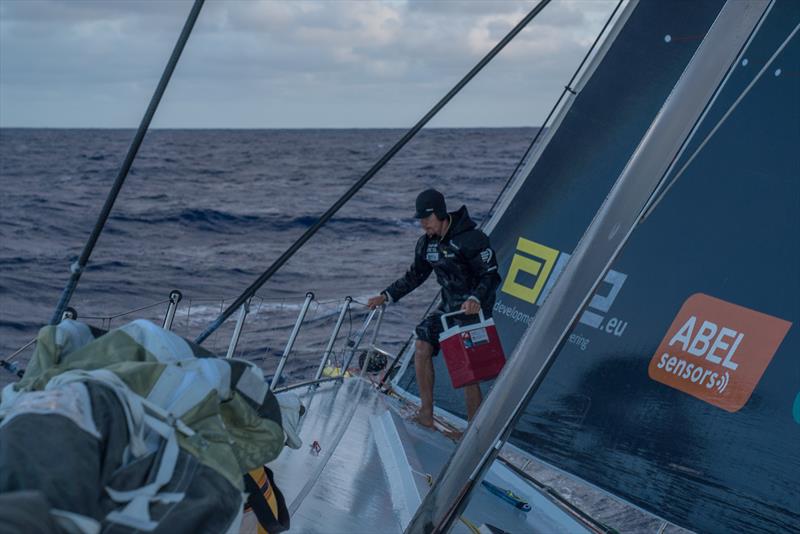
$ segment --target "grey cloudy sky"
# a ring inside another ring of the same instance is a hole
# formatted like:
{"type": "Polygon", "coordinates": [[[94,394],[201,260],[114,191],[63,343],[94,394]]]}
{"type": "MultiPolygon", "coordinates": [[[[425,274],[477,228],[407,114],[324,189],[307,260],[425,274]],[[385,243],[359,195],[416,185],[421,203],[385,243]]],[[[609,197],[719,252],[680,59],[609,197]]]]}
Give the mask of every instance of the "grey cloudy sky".
{"type": "MultiPolygon", "coordinates": [[[[153,123],[153,127],[200,128],[409,127],[535,5],[536,1],[339,1],[207,0],[153,123]]],[[[134,0],[0,0],[0,127],[136,127],[142,115],[191,6],[191,1],[134,0]]],[[[616,4],[616,0],[555,0],[430,125],[434,126],[523,126],[539,124],[616,4]]]]}

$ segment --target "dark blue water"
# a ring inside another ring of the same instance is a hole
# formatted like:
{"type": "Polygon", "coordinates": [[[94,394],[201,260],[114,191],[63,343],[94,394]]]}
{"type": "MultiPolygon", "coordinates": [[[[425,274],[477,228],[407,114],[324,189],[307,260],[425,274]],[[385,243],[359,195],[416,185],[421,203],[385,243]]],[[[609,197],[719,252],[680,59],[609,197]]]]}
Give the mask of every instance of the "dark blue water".
{"type": "MultiPolygon", "coordinates": [[[[174,287],[186,295],[176,316],[175,331],[194,338],[218,313],[223,302],[237,296],[404,133],[400,130],[156,130],[148,134],[72,302],[81,317],[98,326],[112,327],[139,316],[161,321],[166,304],[113,319],[107,317],[164,300],[174,287]]],[[[532,138],[535,129],[441,129],[422,132],[259,292],[243,336],[240,355],[260,361],[266,370],[275,366],[306,290],[318,296],[297,342],[297,357],[287,369],[302,377],[313,367],[335,319],[338,300],[348,294],[362,302],[401,274],[410,262],[419,230],[412,216],[414,197],[423,188],[434,186],[445,192],[452,210],[465,203],[476,220],[482,219],[532,138]]],[[[68,264],[80,254],[134,133],[129,130],[2,129],[0,139],[0,357],[4,357],[29,341],[49,318],[68,277],[68,264]]],[[[380,342],[389,349],[399,348],[437,289],[431,281],[389,311],[380,342]]],[[[225,352],[231,324],[206,342],[206,346],[225,352]]],[[[358,326],[364,308],[354,306],[352,329],[358,326]]]]}

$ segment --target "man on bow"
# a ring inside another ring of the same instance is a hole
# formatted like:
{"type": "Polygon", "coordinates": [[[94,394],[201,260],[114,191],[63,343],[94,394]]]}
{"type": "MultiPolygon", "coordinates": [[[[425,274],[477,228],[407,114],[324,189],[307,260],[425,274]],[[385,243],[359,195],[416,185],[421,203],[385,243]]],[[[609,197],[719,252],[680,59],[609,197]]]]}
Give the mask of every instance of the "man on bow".
{"type": "MultiPolygon", "coordinates": [[[[495,255],[487,235],[477,228],[464,206],[452,213],[447,212],[444,196],[434,189],[428,189],[417,195],[415,215],[425,233],[417,241],[413,263],[404,276],[395,281],[380,294],[369,299],[368,305],[373,308],[388,302],[396,302],[419,286],[434,272],[441,287],[441,303],[416,327],[415,368],[421,403],[417,421],[424,426],[433,427],[433,398],[434,372],[432,358],[439,350],[439,336],[442,332],[441,315],[461,309],[466,314],[477,314],[481,309],[486,317],[490,316],[495,300],[495,292],[501,280],[495,255]]],[[[478,383],[464,386],[468,419],[472,419],[481,403],[482,394],[478,383]]]]}

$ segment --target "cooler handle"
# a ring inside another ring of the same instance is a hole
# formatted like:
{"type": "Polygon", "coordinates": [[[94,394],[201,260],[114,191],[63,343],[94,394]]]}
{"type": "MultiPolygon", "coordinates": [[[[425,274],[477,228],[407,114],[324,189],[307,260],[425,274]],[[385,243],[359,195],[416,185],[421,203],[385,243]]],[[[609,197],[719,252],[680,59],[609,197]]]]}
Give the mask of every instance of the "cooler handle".
{"type": "MultiPolygon", "coordinates": [[[[457,310],[457,311],[446,313],[440,316],[444,331],[448,329],[447,322],[447,318],[452,316],[459,315],[467,315],[463,310],[457,310]]],[[[479,311],[479,319],[481,323],[485,322],[484,314],[482,308],[479,311]]]]}

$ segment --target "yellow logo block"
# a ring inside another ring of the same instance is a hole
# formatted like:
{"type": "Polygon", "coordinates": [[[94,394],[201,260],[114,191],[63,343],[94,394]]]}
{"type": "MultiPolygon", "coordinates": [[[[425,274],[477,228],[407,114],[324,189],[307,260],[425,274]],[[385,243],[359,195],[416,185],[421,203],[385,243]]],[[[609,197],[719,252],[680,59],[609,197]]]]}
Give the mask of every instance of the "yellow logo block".
{"type": "Polygon", "coordinates": [[[551,272],[559,254],[558,250],[540,244],[520,237],[517,244],[517,252],[514,256],[504,283],[501,289],[502,291],[526,302],[535,303],[541,292],[551,272]],[[534,277],[535,281],[531,287],[517,281],[517,277],[520,271],[534,277]]]}

